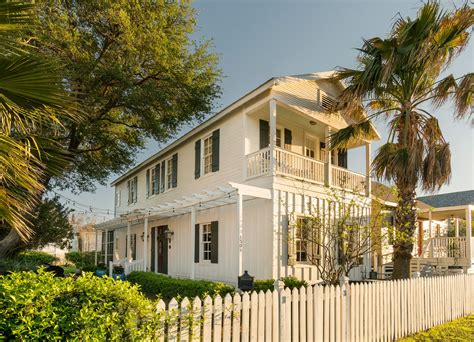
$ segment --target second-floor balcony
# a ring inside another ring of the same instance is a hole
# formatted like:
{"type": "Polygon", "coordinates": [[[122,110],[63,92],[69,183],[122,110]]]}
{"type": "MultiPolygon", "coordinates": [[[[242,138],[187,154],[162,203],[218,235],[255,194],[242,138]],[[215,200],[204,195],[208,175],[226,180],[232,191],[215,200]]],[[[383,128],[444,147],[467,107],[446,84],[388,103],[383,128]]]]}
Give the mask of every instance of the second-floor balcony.
{"type": "Polygon", "coordinates": [[[272,154],[269,146],[246,156],[247,164],[247,179],[271,174],[273,167],[275,175],[281,175],[322,185],[326,185],[342,189],[359,192],[365,192],[367,179],[366,175],[360,174],[335,165],[330,165],[326,162],[308,157],[277,147],[275,149],[274,159],[276,164],[272,167],[272,154]]]}

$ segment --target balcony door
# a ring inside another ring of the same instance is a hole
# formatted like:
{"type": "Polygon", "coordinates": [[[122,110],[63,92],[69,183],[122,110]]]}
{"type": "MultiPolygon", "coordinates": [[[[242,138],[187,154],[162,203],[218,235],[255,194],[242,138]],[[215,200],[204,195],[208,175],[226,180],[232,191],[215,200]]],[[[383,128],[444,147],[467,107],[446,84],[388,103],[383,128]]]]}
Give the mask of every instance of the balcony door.
{"type": "Polygon", "coordinates": [[[316,137],[310,135],[306,135],[305,138],[304,156],[314,159],[319,159],[319,153],[318,149],[319,143],[319,139],[316,137]]]}

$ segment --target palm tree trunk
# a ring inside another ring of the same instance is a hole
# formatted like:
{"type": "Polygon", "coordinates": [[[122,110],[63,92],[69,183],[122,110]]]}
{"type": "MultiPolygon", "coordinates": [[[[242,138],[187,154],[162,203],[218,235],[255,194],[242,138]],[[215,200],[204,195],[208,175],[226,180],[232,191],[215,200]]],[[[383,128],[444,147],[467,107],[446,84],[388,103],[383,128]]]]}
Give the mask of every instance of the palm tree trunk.
{"type": "Polygon", "coordinates": [[[13,252],[17,247],[21,240],[20,237],[17,232],[13,229],[11,229],[7,235],[2,239],[0,241],[0,258],[3,258],[13,252]]]}
{"type": "Polygon", "coordinates": [[[395,210],[395,237],[393,259],[393,279],[403,279],[410,278],[410,264],[412,256],[414,231],[416,227],[416,194],[414,185],[406,186],[408,185],[397,184],[399,195],[398,204],[395,210]]]}

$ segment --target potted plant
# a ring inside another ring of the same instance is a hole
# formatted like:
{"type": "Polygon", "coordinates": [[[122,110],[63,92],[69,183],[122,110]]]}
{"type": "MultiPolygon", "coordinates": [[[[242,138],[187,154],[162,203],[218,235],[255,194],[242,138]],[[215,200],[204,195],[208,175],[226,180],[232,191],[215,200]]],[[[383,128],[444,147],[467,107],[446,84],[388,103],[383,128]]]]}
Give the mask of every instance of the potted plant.
{"type": "Polygon", "coordinates": [[[99,263],[95,271],[96,276],[101,277],[105,276],[107,273],[107,269],[105,264],[103,263],[99,263]]]}
{"type": "Polygon", "coordinates": [[[112,275],[113,279],[119,280],[125,280],[125,278],[124,267],[121,265],[113,265],[112,271],[112,275]]]}

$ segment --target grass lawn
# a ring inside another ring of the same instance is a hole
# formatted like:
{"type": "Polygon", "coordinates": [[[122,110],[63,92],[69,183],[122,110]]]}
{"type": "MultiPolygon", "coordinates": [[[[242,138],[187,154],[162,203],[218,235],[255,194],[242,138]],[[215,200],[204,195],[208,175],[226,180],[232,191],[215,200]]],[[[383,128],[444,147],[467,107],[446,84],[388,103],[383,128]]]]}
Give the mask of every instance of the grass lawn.
{"type": "Polygon", "coordinates": [[[417,334],[404,338],[398,340],[399,342],[422,341],[474,341],[474,314],[455,320],[432,328],[426,331],[417,333],[417,334]]]}

